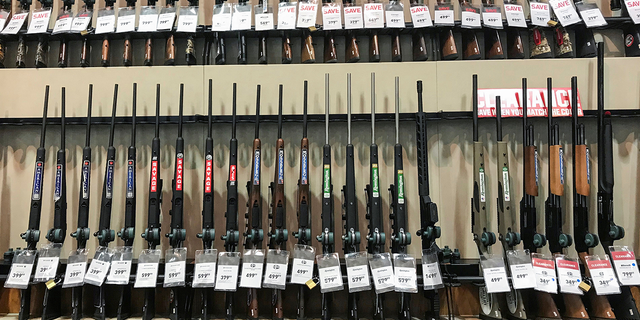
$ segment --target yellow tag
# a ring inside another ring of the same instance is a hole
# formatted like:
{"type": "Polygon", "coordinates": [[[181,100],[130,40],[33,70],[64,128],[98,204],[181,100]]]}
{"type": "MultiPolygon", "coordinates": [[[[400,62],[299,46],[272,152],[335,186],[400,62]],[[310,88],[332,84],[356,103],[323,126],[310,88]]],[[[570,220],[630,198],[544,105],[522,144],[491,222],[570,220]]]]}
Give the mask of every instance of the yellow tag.
{"type": "Polygon", "coordinates": [[[583,281],[579,284],[579,288],[585,292],[585,293],[589,291],[591,288],[591,286],[584,281],[583,281]]]}
{"type": "Polygon", "coordinates": [[[309,289],[313,289],[317,284],[312,280],[314,279],[310,279],[305,283],[309,289]]]}
{"type": "Polygon", "coordinates": [[[83,31],[80,33],[83,37],[84,36],[88,34],[90,33],[86,30],[83,31]]]}
{"type": "Polygon", "coordinates": [[[47,289],[49,289],[49,290],[55,287],[57,284],[54,279],[52,279],[48,281],[47,280],[46,285],[47,289]]]}
{"type": "Polygon", "coordinates": [[[310,28],[309,26],[309,30],[312,32],[315,32],[317,30],[315,26],[311,26],[310,28]]]}
{"type": "Polygon", "coordinates": [[[555,27],[558,23],[558,22],[554,20],[550,20],[546,23],[550,26],[555,27]]]}

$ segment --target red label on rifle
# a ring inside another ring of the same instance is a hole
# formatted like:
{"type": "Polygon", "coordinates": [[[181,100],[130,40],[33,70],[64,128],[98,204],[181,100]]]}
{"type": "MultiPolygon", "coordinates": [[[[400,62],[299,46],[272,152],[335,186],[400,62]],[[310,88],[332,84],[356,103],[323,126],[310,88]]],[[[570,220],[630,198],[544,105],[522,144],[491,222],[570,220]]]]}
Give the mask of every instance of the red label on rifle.
{"type": "Polygon", "coordinates": [[[157,192],[157,186],[158,180],[157,182],[158,166],[158,162],[157,160],[153,160],[151,164],[151,175],[150,192],[157,192]]]}
{"type": "MultiPolygon", "coordinates": [[[[522,117],[522,89],[478,89],[478,118],[496,117],[495,97],[500,95],[502,117],[522,117]]],[[[527,91],[528,104],[527,105],[527,117],[547,117],[548,106],[547,105],[547,88],[529,88],[527,91]]],[[[571,88],[553,88],[553,117],[571,117],[571,88]]],[[[577,102],[578,116],[583,116],[583,111],[581,106],[580,97],[578,92],[577,102]]]]}
{"type": "Polygon", "coordinates": [[[236,165],[230,165],[229,180],[229,181],[234,182],[236,181],[236,165]]]}
{"type": "Polygon", "coordinates": [[[205,193],[211,193],[212,191],[212,173],[213,175],[212,168],[212,160],[206,160],[205,175],[205,193]]]}
{"type": "Polygon", "coordinates": [[[177,155],[176,166],[176,170],[175,185],[176,191],[182,191],[183,179],[183,157],[182,153],[177,155]]]}

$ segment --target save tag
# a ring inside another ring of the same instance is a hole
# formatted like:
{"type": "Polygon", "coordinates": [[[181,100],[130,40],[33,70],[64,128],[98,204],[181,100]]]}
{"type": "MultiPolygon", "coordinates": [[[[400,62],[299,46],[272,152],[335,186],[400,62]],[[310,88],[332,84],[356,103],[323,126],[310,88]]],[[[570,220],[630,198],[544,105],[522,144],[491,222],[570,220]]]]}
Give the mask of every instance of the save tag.
{"type": "Polygon", "coordinates": [[[510,290],[509,284],[507,280],[506,272],[504,267],[495,267],[491,268],[483,268],[483,274],[487,290],[488,293],[492,293],[509,292],[510,290]]]}
{"type": "Polygon", "coordinates": [[[154,32],[157,30],[158,20],[158,16],[157,14],[153,14],[143,15],[141,14],[139,18],[138,32],[154,32]]]}
{"type": "Polygon", "coordinates": [[[291,283],[298,284],[305,284],[308,280],[312,278],[313,269],[314,265],[314,260],[304,259],[298,258],[294,258],[293,261],[292,271],[291,278],[291,283]]]}
{"type": "Polygon", "coordinates": [[[106,15],[100,16],[97,18],[95,34],[102,34],[113,33],[115,28],[115,23],[116,19],[115,15],[111,14],[112,15],[106,15]]]}
{"type": "Polygon", "coordinates": [[[619,284],[615,276],[614,272],[608,259],[601,259],[603,260],[595,259],[590,259],[587,257],[586,261],[590,272],[597,295],[620,294],[620,289],[619,284]]]}
{"type": "Polygon", "coordinates": [[[157,279],[158,269],[158,263],[149,262],[151,263],[138,263],[137,267],[136,280],[134,284],[134,288],[155,288],[157,279]]]}
{"type": "Polygon", "coordinates": [[[520,264],[509,264],[510,268],[512,280],[512,282],[514,289],[524,289],[533,288],[536,286],[535,277],[533,276],[534,272],[533,267],[531,263],[524,263],[520,264]]]}
{"type": "Polygon", "coordinates": [[[318,7],[317,3],[305,2],[299,2],[299,11],[297,21],[297,28],[307,28],[315,26],[316,19],[317,15],[317,7],[318,7]]]}
{"type": "Polygon", "coordinates": [[[106,284],[117,283],[128,283],[130,275],[131,267],[131,260],[123,260],[119,261],[112,261],[110,270],[106,280],[106,284]]]}
{"type": "Polygon", "coordinates": [[[432,27],[433,25],[428,7],[423,5],[419,5],[417,6],[412,6],[410,9],[413,26],[415,28],[432,27]]]}
{"type": "Polygon", "coordinates": [[[640,3],[636,0],[625,0],[624,2],[628,12],[630,16],[635,24],[640,24],[640,3]]]}
{"type": "MultiPolygon", "coordinates": [[[[482,13],[482,19],[484,26],[496,29],[503,29],[502,18],[501,12],[499,7],[484,7],[482,13]]],[[[505,190],[505,202],[510,200],[506,199],[510,194],[505,190]]],[[[504,186],[508,186],[508,184],[503,183],[504,186]]],[[[508,172],[506,175],[508,180],[508,172]]]]}
{"type": "Polygon", "coordinates": [[[216,290],[235,291],[237,286],[238,269],[238,265],[219,265],[216,280],[216,290]]]}
{"type": "Polygon", "coordinates": [[[19,263],[12,263],[10,270],[4,285],[5,288],[20,288],[27,289],[29,282],[31,273],[33,268],[33,264],[19,263]]]}
{"type": "Polygon", "coordinates": [[[182,283],[184,285],[185,278],[186,261],[176,261],[174,262],[165,263],[164,287],[182,283]]]}
{"type": "Polygon", "coordinates": [[[567,26],[580,22],[581,20],[576,11],[573,5],[571,0],[548,0],[553,9],[555,14],[559,20],[562,25],[566,27],[567,26]]]}
{"type": "Polygon", "coordinates": [[[580,269],[577,261],[572,261],[560,257],[556,258],[557,264],[558,278],[560,285],[560,291],[563,293],[577,294],[582,295],[583,293],[579,286],[582,281],[580,269]]]}
{"type": "Polygon", "coordinates": [[[423,286],[428,287],[426,286],[436,287],[441,286],[443,283],[438,262],[434,262],[430,263],[422,263],[423,281],[423,286]]]}
{"type": "Polygon", "coordinates": [[[116,33],[131,32],[135,31],[135,10],[132,15],[124,15],[120,14],[118,18],[117,24],[116,33]]]}
{"type": "Polygon", "coordinates": [[[545,3],[537,2],[531,2],[530,5],[531,23],[535,26],[539,26],[544,27],[548,26],[547,23],[550,19],[549,4],[545,3]]]}
{"type": "Polygon", "coordinates": [[[195,33],[197,25],[198,16],[196,15],[183,15],[181,14],[178,19],[177,33],[178,32],[182,32],[195,33]]]}
{"type": "Polygon", "coordinates": [[[34,280],[38,279],[43,282],[55,278],[55,277],[59,263],[59,257],[39,257],[37,262],[35,275],[34,280]]]}
{"type": "Polygon", "coordinates": [[[523,8],[522,6],[514,4],[504,4],[504,8],[505,14],[507,21],[508,27],[519,27],[526,28],[527,26],[523,8]]]}
{"type": "Polygon", "coordinates": [[[463,28],[481,28],[481,24],[479,10],[473,7],[469,6],[461,6],[461,22],[463,28]]]}
{"type": "Polygon", "coordinates": [[[263,267],[263,263],[251,262],[244,262],[242,268],[240,283],[240,287],[249,288],[260,288],[261,286],[262,275],[263,267]]]}
{"type": "Polygon", "coordinates": [[[607,23],[604,18],[602,13],[599,8],[595,4],[587,3],[580,3],[575,5],[576,6],[583,20],[587,27],[591,28],[596,27],[607,25],[607,23]]]}
{"type": "Polygon", "coordinates": [[[256,13],[255,16],[255,30],[258,31],[263,31],[275,29],[274,28],[273,13],[256,13]]]}
{"type": "Polygon", "coordinates": [[[162,31],[167,30],[171,30],[173,27],[175,19],[176,14],[174,10],[173,12],[171,12],[161,13],[158,17],[158,21],[157,30],[162,31]]]}
{"type": "Polygon", "coordinates": [[[387,10],[385,16],[386,20],[386,24],[388,28],[403,28],[405,27],[404,16],[404,12],[402,11],[393,11],[387,10]]]}
{"type": "Polygon", "coordinates": [[[323,20],[323,30],[331,30],[342,29],[342,25],[340,7],[338,6],[322,6],[323,20]]]}
{"type": "Polygon", "coordinates": [[[383,15],[384,17],[383,5],[380,3],[364,3],[364,28],[384,28],[384,22],[383,15]]]}
{"type": "Polygon", "coordinates": [[[73,19],[73,17],[71,13],[65,13],[67,14],[62,14],[56,21],[54,27],[52,31],[52,34],[62,33],[64,32],[68,32],[71,30],[73,19]]]}
{"type": "Polygon", "coordinates": [[[14,14],[6,27],[2,32],[2,34],[16,34],[19,32],[23,25],[28,15],[28,12],[24,13],[22,13],[14,14]]]}
{"type": "Polygon", "coordinates": [[[266,266],[264,281],[264,285],[285,286],[286,284],[286,276],[288,267],[287,264],[271,263],[267,263],[266,266]]]}
{"type": "Polygon", "coordinates": [[[454,19],[454,11],[452,5],[436,5],[434,11],[435,9],[435,21],[434,21],[436,26],[452,26],[455,24],[454,19]]]}
{"type": "Polygon", "coordinates": [[[82,262],[79,262],[68,264],[67,265],[63,284],[63,288],[70,287],[75,287],[80,286],[84,283],[84,279],[86,270],[86,261],[82,262]]]}
{"type": "MultiPolygon", "coordinates": [[[[295,29],[296,15],[296,9],[295,5],[280,5],[278,12],[278,25],[277,29],[284,30],[295,29]]],[[[286,1],[281,4],[288,4],[286,1]]]]}
{"type": "Polygon", "coordinates": [[[216,262],[204,262],[202,263],[196,263],[194,271],[193,281],[192,285],[196,286],[205,287],[214,287],[216,279],[215,270],[216,272],[216,262]]]}
{"type": "Polygon", "coordinates": [[[640,285],[640,275],[635,257],[633,251],[615,251],[611,250],[611,255],[616,272],[619,280],[622,285],[640,285]]]}
{"type": "Polygon", "coordinates": [[[28,34],[46,33],[47,31],[51,14],[51,8],[46,10],[38,11],[33,11],[31,19],[27,33],[28,34]]]}
{"type": "Polygon", "coordinates": [[[345,29],[359,29],[363,28],[363,16],[362,7],[356,6],[344,6],[345,29]]]}
{"type": "Polygon", "coordinates": [[[555,264],[553,260],[549,260],[540,258],[532,258],[532,262],[536,278],[536,285],[535,290],[557,294],[557,285],[555,269],[555,264]]]}
{"type": "Polygon", "coordinates": [[[247,6],[249,7],[249,11],[235,11],[233,15],[232,16],[232,24],[231,26],[232,30],[250,30],[251,28],[251,6],[247,6]]]}

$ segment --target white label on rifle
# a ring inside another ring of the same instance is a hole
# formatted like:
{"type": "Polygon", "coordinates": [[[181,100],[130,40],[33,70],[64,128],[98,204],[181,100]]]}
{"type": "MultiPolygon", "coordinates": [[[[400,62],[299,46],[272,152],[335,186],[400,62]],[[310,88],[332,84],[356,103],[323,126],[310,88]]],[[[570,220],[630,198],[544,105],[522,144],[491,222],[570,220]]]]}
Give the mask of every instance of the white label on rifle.
{"type": "Polygon", "coordinates": [[[477,9],[471,7],[467,7],[465,8],[461,8],[461,17],[462,27],[471,28],[481,28],[481,19],[477,9]]]}
{"type": "Polygon", "coordinates": [[[596,27],[607,25],[607,23],[603,16],[603,14],[597,6],[594,8],[579,11],[583,21],[587,27],[591,28],[596,27]]]}
{"type": "Polygon", "coordinates": [[[168,285],[178,283],[184,283],[185,277],[186,261],[177,261],[173,262],[165,263],[165,270],[164,285],[168,285]]]}
{"type": "Polygon", "coordinates": [[[136,280],[133,288],[155,288],[157,279],[158,271],[158,263],[138,263],[137,268],[136,280]]]}
{"type": "Polygon", "coordinates": [[[385,16],[386,20],[386,24],[388,28],[405,28],[404,13],[403,11],[387,11],[385,16]]]}
{"type": "Polygon", "coordinates": [[[571,0],[550,0],[549,2],[553,9],[555,14],[563,26],[568,26],[580,22],[581,20],[578,14],[575,9],[571,0]]]}
{"type": "Polygon", "coordinates": [[[536,26],[546,27],[548,26],[547,22],[551,19],[550,18],[549,4],[545,3],[537,2],[531,2],[530,5],[531,23],[536,26]]]}
{"type": "Polygon", "coordinates": [[[63,286],[67,287],[74,286],[79,286],[83,284],[86,270],[86,262],[79,262],[75,263],[67,264],[63,286]]]}
{"type": "Polygon", "coordinates": [[[414,28],[431,27],[433,26],[433,24],[428,6],[420,5],[422,6],[414,6],[410,8],[411,15],[414,28]]]}
{"type": "Polygon", "coordinates": [[[294,258],[293,261],[291,280],[290,282],[296,284],[305,284],[308,280],[312,279],[312,276],[314,264],[314,260],[308,259],[294,258]]]}
{"type": "Polygon", "coordinates": [[[395,286],[397,292],[400,288],[400,292],[417,291],[417,276],[415,268],[407,267],[394,267],[395,281],[395,286]]]}
{"type": "Polygon", "coordinates": [[[55,23],[52,33],[53,34],[64,32],[68,32],[70,31],[72,26],[73,16],[69,15],[65,15],[65,16],[58,19],[55,23]]]}
{"type": "Polygon", "coordinates": [[[198,16],[196,15],[180,15],[178,19],[177,33],[178,32],[183,32],[194,33],[196,32],[198,16]]]}
{"type": "Polygon", "coordinates": [[[193,279],[193,285],[200,285],[212,287],[215,285],[215,280],[216,262],[203,262],[195,264],[195,269],[193,279]]]}
{"type": "Polygon", "coordinates": [[[336,6],[323,6],[322,10],[323,16],[323,30],[331,30],[342,29],[342,25],[340,8],[336,6]]]}
{"type": "Polygon", "coordinates": [[[258,31],[263,31],[270,30],[274,29],[273,14],[274,13],[257,13],[255,16],[256,21],[255,26],[255,30],[258,31]]]}
{"type": "Polygon", "coordinates": [[[317,13],[317,9],[318,5],[313,3],[307,3],[299,2],[299,11],[297,21],[297,28],[308,28],[314,26],[316,21],[317,13]]]}
{"type": "Polygon", "coordinates": [[[381,291],[390,287],[394,287],[394,274],[392,266],[386,266],[378,268],[372,270],[374,285],[377,291],[381,291]]]}
{"type": "Polygon", "coordinates": [[[133,15],[122,15],[118,17],[117,26],[116,32],[119,33],[127,32],[131,32],[135,31],[135,18],[136,18],[135,14],[131,14],[133,15]]]}
{"type": "Polygon", "coordinates": [[[216,289],[218,290],[235,291],[237,286],[238,269],[238,265],[219,265],[217,274],[216,283],[216,289]]]}
{"type": "Polygon", "coordinates": [[[243,265],[241,275],[240,287],[251,288],[260,288],[261,284],[263,267],[263,263],[254,263],[244,262],[243,265]]]}
{"type": "Polygon", "coordinates": [[[363,16],[362,7],[356,6],[352,6],[348,7],[344,7],[345,29],[363,29],[363,16]]]}
{"type": "MultiPolygon", "coordinates": [[[[455,24],[454,19],[454,10],[452,9],[444,9],[438,10],[438,8],[436,8],[435,13],[435,24],[438,25],[453,25],[455,24]]],[[[453,7],[445,6],[447,8],[451,8],[453,7]]]]}
{"type": "Polygon", "coordinates": [[[514,4],[504,4],[504,8],[505,14],[507,21],[508,27],[517,27],[526,28],[527,26],[523,8],[522,6],[514,4]]]}
{"type": "Polygon", "coordinates": [[[171,30],[173,27],[175,19],[176,13],[174,12],[169,12],[165,13],[161,13],[158,18],[158,21],[157,30],[161,31],[164,30],[171,30]]]}
{"type": "Polygon", "coordinates": [[[365,28],[384,28],[384,20],[383,18],[384,14],[383,3],[364,3],[364,24],[365,28]]]}
{"type": "Polygon", "coordinates": [[[493,268],[483,268],[483,274],[487,291],[487,293],[491,293],[510,292],[510,287],[507,278],[506,272],[504,267],[495,267],[493,268]]]}
{"type": "Polygon", "coordinates": [[[497,29],[503,29],[502,16],[500,11],[499,8],[495,7],[490,7],[492,8],[485,8],[483,12],[482,13],[482,19],[485,26],[497,29]]]}
{"type": "Polygon", "coordinates": [[[34,11],[32,15],[31,22],[30,22],[27,34],[47,33],[47,31],[51,14],[51,9],[45,11],[34,11]]]}
{"type": "Polygon", "coordinates": [[[592,260],[586,262],[589,269],[596,291],[597,295],[620,294],[620,287],[613,270],[608,260],[592,260]]]}
{"type": "Polygon", "coordinates": [[[337,287],[343,287],[342,276],[340,266],[333,266],[331,267],[323,268],[319,268],[319,272],[320,284],[321,288],[325,289],[329,289],[337,287]]]}
{"type": "Polygon", "coordinates": [[[503,186],[502,184],[504,196],[504,201],[510,201],[510,197],[509,178],[509,174],[508,169],[505,165],[502,170],[503,186]]]}
{"type": "Polygon", "coordinates": [[[214,31],[229,31],[231,27],[231,21],[232,17],[231,13],[217,13],[219,14],[214,14],[212,17],[212,23],[211,30],[214,31]]]}
{"type": "Polygon", "coordinates": [[[37,279],[43,279],[46,281],[55,278],[55,277],[59,263],[59,257],[40,257],[37,262],[35,275],[34,278],[37,279]]]}
{"type": "Polygon", "coordinates": [[[571,261],[563,259],[557,259],[557,263],[558,279],[560,286],[560,290],[562,293],[577,294],[581,295],[583,294],[579,286],[582,280],[579,266],[576,261],[571,261]]]}
{"type": "Polygon", "coordinates": [[[156,14],[151,14],[147,15],[140,15],[139,20],[138,28],[138,32],[153,32],[157,31],[158,19],[158,15],[156,14]]]}
{"type": "Polygon", "coordinates": [[[369,274],[367,265],[357,265],[359,266],[349,267],[348,266],[347,271],[348,285],[351,289],[363,287],[369,287],[370,283],[369,274]]]}
{"type": "Polygon", "coordinates": [[[264,284],[269,284],[279,286],[286,286],[286,278],[288,266],[287,264],[271,263],[267,263],[266,266],[264,281],[264,284]]]}
{"type": "Polygon", "coordinates": [[[116,283],[127,282],[129,281],[131,266],[131,260],[123,260],[121,261],[112,261],[111,266],[109,273],[107,277],[106,283],[116,283]]]}
{"type": "Polygon", "coordinates": [[[115,28],[115,23],[116,19],[115,15],[104,15],[106,16],[101,16],[97,18],[95,34],[100,34],[113,33],[115,28]]]}
{"type": "Polygon", "coordinates": [[[85,276],[85,281],[88,279],[101,284],[104,282],[105,278],[110,267],[110,262],[102,261],[97,259],[93,259],[85,276]]]}
{"type": "Polygon", "coordinates": [[[22,27],[28,15],[28,13],[20,13],[18,14],[14,14],[11,19],[9,23],[6,27],[2,32],[2,34],[17,34],[22,27]]]}
{"type": "Polygon", "coordinates": [[[87,14],[87,15],[80,14],[73,18],[71,29],[71,32],[75,32],[78,33],[86,30],[89,25],[91,21],[91,16],[87,14]]]}
{"type": "Polygon", "coordinates": [[[640,24],[640,1],[634,0],[625,0],[624,2],[628,11],[629,15],[632,19],[635,24],[640,24]]]}
{"type": "Polygon", "coordinates": [[[514,289],[525,289],[534,288],[536,284],[534,274],[533,267],[531,263],[525,263],[521,264],[510,264],[511,275],[514,289]]]}
{"type": "Polygon", "coordinates": [[[13,263],[12,262],[10,271],[5,282],[5,286],[10,285],[11,287],[18,286],[22,286],[27,287],[29,283],[31,273],[33,268],[33,264],[13,263]]]}
{"type": "Polygon", "coordinates": [[[295,29],[296,15],[296,6],[280,6],[278,13],[278,25],[277,29],[282,30],[295,29]]]}
{"type": "Polygon", "coordinates": [[[536,285],[535,290],[556,294],[558,285],[556,279],[555,264],[553,260],[549,260],[537,258],[533,258],[532,261],[533,266],[536,277],[536,285]]]}
{"type": "Polygon", "coordinates": [[[251,11],[242,12],[236,11],[232,16],[232,27],[231,25],[232,30],[250,30],[251,28],[251,11]]]}
{"type": "Polygon", "coordinates": [[[622,285],[640,285],[640,275],[637,263],[635,257],[634,253],[631,251],[611,251],[611,255],[616,272],[619,280],[622,285]]]}
{"type": "Polygon", "coordinates": [[[423,286],[438,286],[443,284],[442,278],[439,269],[438,262],[431,263],[426,263],[422,265],[423,275],[423,286]]]}

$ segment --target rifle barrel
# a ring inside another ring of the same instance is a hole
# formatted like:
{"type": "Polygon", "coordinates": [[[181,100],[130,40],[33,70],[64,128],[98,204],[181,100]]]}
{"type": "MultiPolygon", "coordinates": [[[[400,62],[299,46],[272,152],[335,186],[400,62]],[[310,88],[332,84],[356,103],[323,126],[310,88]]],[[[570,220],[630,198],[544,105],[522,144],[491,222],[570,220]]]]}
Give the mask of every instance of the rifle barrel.
{"type": "Polygon", "coordinates": [[[347,73],[347,111],[348,115],[347,119],[348,125],[348,144],[351,144],[351,105],[352,101],[351,88],[351,73],[347,73]]]}
{"type": "Polygon", "coordinates": [[[49,85],[46,85],[45,90],[44,108],[43,113],[42,127],[41,130],[40,148],[44,148],[46,132],[46,123],[48,111],[49,97],[49,89],[50,89],[49,85]]]}
{"type": "MultiPolygon", "coordinates": [[[[330,101],[329,80],[329,75],[327,72],[325,75],[325,144],[329,146],[329,112],[330,101]]],[[[306,127],[305,125],[305,129],[306,131],[306,127]]]]}
{"type": "Polygon", "coordinates": [[[184,88],[184,84],[181,83],[180,86],[180,93],[179,110],[179,114],[178,133],[178,137],[182,137],[183,121],[183,108],[184,88]]]}
{"type": "Polygon", "coordinates": [[[137,99],[137,83],[133,83],[133,92],[132,113],[132,121],[131,142],[131,146],[135,146],[136,132],[136,119],[137,99]]]}
{"type": "Polygon", "coordinates": [[[399,78],[397,75],[395,78],[395,143],[399,145],[399,108],[400,104],[399,91],[399,78]]]}
{"type": "MultiPolygon", "coordinates": [[[[118,84],[115,84],[114,89],[114,93],[112,111],[112,115],[110,128],[109,145],[111,148],[113,145],[114,129],[115,125],[115,121],[117,104],[118,84]]],[[[90,89],[90,94],[89,94],[91,97],[92,86],[91,84],[90,89]]],[[[89,138],[87,134],[87,143],[89,138]]]]}
{"type": "Polygon", "coordinates": [[[89,86],[88,104],[87,119],[87,124],[85,138],[85,146],[88,147],[90,146],[90,140],[91,124],[90,117],[91,119],[92,103],[92,96],[93,86],[91,83],[89,86]]]}
{"type": "Polygon", "coordinates": [[[422,96],[423,88],[423,84],[421,80],[420,80],[418,81],[417,82],[418,101],[418,112],[422,113],[423,111],[423,100],[422,96]]]}
{"type": "Polygon", "coordinates": [[[232,118],[232,139],[235,139],[236,137],[236,107],[237,103],[236,98],[237,88],[237,84],[235,83],[233,83],[233,94],[232,107],[233,111],[232,118]]]}
{"type": "Polygon", "coordinates": [[[255,126],[255,139],[259,139],[259,129],[260,109],[260,92],[261,86],[259,85],[257,85],[257,94],[256,107],[255,126]]]}
{"type": "Polygon", "coordinates": [[[306,79],[304,82],[304,100],[303,127],[303,138],[307,138],[307,118],[308,100],[307,102],[308,96],[308,82],[306,79]]]}
{"type": "MultiPolygon", "coordinates": [[[[206,137],[211,138],[212,136],[212,98],[212,90],[213,92],[212,85],[212,79],[209,79],[209,90],[208,109],[208,136],[206,137]]],[[[235,84],[234,86],[234,91],[235,89],[235,84]]]]}
{"type": "Polygon", "coordinates": [[[496,106],[496,113],[497,133],[497,142],[501,142],[503,138],[502,130],[502,126],[501,105],[501,100],[500,96],[496,96],[495,98],[496,106]]]}
{"type": "Polygon", "coordinates": [[[478,141],[478,123],[477,102],[478,99],[477,94],[478,89],[477,80],[477,74],[473,74],[473,84],[472,95],[473,117],[473,141],[476,142],[478,141]]]}
{"type": "Polygon", "coordinates": [[[375,105],[376,107],[375,99],[376,101],[375,94],[375,73],[371,73],[371,133],[372,145],[375,144],[375,105]]]}
{"type": "Polygon", "coordinates": [[[282,119],[283,99],[283,86],[281,83],[279,86],[279,103],[278,110],[279,108],[278,119],[278,139],[281,139],[282,135],[282,119]]]}
{"type": "Polygon", "coordinates": [[[160,84],[157,84],[156,99],[156,116],[155,133],[155,137],[158,138],[159,136],[159,124],[160,104],[160,84]]]}
{"type": "Polygon", "coordinates": [[[66,101],[66,88],[62,86],[61,99],[61,144],[60,149],[64,152],[66,147],[65,146],[65,121],[66,101]]]}

